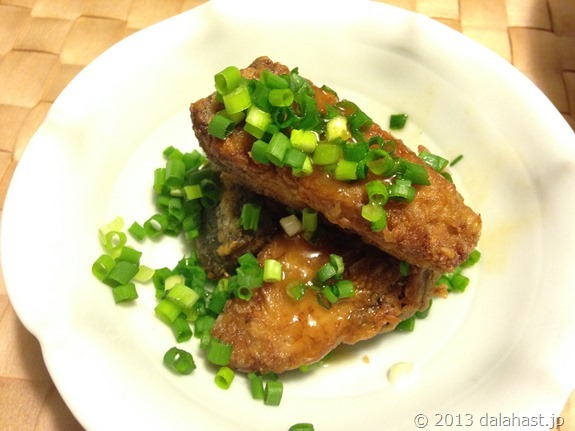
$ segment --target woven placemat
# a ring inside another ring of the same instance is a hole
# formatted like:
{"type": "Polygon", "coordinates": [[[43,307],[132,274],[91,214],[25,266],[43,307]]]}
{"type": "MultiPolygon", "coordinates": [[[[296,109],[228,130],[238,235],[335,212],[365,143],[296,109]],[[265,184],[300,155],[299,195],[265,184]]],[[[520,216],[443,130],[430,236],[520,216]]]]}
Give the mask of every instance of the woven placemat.
{"type": "MultiPolygon", "coordinates": [[[[51,105],[70,80],[98,55],[115,43],[138,30],[201,4],[205,0],[0,0],[0,212],[14,170],[25,147],[45,117],[51,105]]],[[[533,81],[549,98],[575,130],[575,0],[388,0],[383,2],[427,15],[467,35],[488,47],[513,64],[533,81]]],[[[61,430],[71,431],[82,429],[63,402],[50,378],[42,359],[39,344],[22,326],[10,305],[0,273],[0,430],[61,430]]]]}

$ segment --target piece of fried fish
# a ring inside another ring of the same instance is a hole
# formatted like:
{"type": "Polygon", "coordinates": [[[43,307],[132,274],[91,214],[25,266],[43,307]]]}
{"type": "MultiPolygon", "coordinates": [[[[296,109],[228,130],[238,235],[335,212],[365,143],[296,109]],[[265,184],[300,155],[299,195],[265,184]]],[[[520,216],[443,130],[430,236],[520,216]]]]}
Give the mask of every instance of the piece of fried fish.
{"type": "MultiPolygon", "coordinates": [[[[417,186],[417,197],[410,203],[388,202],[385,208],[387,212],[387,227],[380,231],[372,231],[370,223],[361,216],[361,209],[368,199],[364,184],[372,178],[350,182],[336,181],[321,169],[315,169],[311,176],[295,177],[290,168],[259,164],[251,158],[250,151],[254,138],[239,125],[224,141],[208,134],[208,126],[215,113],[224,108],[214,94],[190,104],[190,111],[194,131],[199,142],[209,159],[223,171],[233,176],[235,181],[256,192],[270,197],[295,209],[310,207],[322,213],[330,222],[358,235],[365,241],[400,259],[420,267],[446,272],[452,271],[467,258],[479,240],[481,228],[481,217],[467,206],[453,184],[429,167],[411,150],[375,123],[365,132],[366,139],[376,135],[395,142],[395,155],[425,166],[429,173],[430,186],[417,186]]],[[[266,69],[276,74],[288,74],[289,68],[266,57],[260,57],[241,72],[248,79],[256,78],[266,69]]],[[[325,104],[336,104],[336,95],[313,86],[319,110],[325,110],[325,104]]]]}
{"type": "Polygon", "coordinates": [[[320,236],[317,242],[312,244],[300,235],[289,237],[282,233],[275,234],[257,255],[261,263],[266,259],[275,259],[282,263],[284,275],[283,281],[265,284],[260,288],[254,289],[252,298],[248,301],[236,298],[229,300],[212,329],[212,335],[233,345],[230,367],[244,372],[255,371],[262,373],[273,372],[279,373],[317,362],[340,344],[353,344],[393,330],[397,324],[429,306],[439,273],[411,265],[407,275],[402,275],[399,261],[376,248],[365,244],[355,236],[344,234],[337,228],[320,236]],[[296,300],[287,293],[287,288],[295,282],[312,283],[318,269],[330,260],[330,254],[340,254],[345,262],[344,279],[352,281],[355,287],[355,294],[352,298],[341,299],[329,308],[318,299],[316,290],[309,288],[302,299],[296,300]]]}

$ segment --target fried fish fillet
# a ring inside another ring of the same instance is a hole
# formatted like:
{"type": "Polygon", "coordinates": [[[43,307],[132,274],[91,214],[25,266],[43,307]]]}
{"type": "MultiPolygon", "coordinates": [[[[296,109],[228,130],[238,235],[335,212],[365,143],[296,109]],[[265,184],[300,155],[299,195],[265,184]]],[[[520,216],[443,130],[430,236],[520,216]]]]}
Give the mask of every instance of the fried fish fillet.
{"type": "Polygon", "coordinates": [[[281,233],[276,234],[259,253],[258,258],[261,262],[269,258],[278,260],[283,264],[284,278],[281,282],[265,283],[260,289],[255,289],[250,300],[230,299],[212,329],[212,335],[233,345],[231,360],[229,366],[240,371],[274,372],[279,373],[317,362],[340,344],[353,344],[393,330],[399,322],[428,307],[439,274],[431,270],[411,266],[407,277],[401,274],[399,261],[376,248],[365,244],[357,237],[343,234],[337,230],[321,236],[317,243],[311,244],[300,236],[288,237],[281,233]],[[331,253],[340,254],[346,264],[343,278],[353,281],[356,291],[353,297],[339,300],[328,309],[318,301],[316,292],[309,288],[302,300],[297,301],[288,295],[285,288],[294,281],[311,282],[319,268],[328,261],[331,253]]]}
{"type": "MultiPolygon", "coordinates": [[[[481,217],[467,206],[453,184],[431,169],[412,151],[405,146],[401,140],[395,138],[374,123],[365,133],[367,139],[377,135],[396,143],[395,155],[411,161],[426,166],[431,184],[427,186],[417,186],[417,196],[412,203],[389,202],[386,206],[388,223],[385,229],[375,232],[371,228],[371,224],[361,217],[361,208],[368,200],[364,184],[374,178],[368,175],[368,179],[350,182],[336,181],[322,169],[315,169],[311,175],[304,177],[294,177],[290,168],[256,163],[250,156],[251,146],[255,139],[239,126],[224,141],[208,134],[208,126],[215,113],[224,108],[214,94],[190,104],[190,111],[194,132],[201,146],[210,160],[222,170],[233,176],[235,181],[258,193],[268,196],[295,209],[310,207],[322,213],[330,222],[358,235],[365,241],[398,258],[420,267],[446,272],[452,271],[467,258],[479,240],[481,228],[481,217]]],[[[241,72],[248,79],[256,78],[266,69],[276,74],[290,73],[288,67],[261,56],[241,72]]],[[[318,108],[325,111],[325,104],[335,104],[337,97],[314,86],[318,108]]]]}
{"type": "Polygon", "coordinates": [[[284,208],[275,202],[236,184],[224,174],[220,175],[220,200],[217,206],[204,209],[200,234],[194,241],[194,246],[198,258],[211,277],[215,278],[229,275],[236,269],[238,258],[245,253],[257,253],[268,242],[279,227],[280,210],[284,208]],[[245,230],[238,224],[244,204],[252,204],[261,207],[260,222],[257,230],[245,230]]]}

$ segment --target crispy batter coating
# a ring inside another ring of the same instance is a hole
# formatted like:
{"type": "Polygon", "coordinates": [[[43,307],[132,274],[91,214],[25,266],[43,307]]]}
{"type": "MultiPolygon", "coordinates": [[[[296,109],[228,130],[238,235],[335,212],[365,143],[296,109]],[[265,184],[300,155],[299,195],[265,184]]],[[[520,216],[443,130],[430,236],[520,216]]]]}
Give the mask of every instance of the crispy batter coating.
{"type": "MultiPolygon", "coordinates": [[[[396,142],[396,155],[426,167],[431,182],[430,186],[417,186],[417,197],[410,203],[389,202],[386,206],[389,224],[383,231],[373,232],[370,223],[361,217],[361,208],[368,200],[365,190],[365,183],[374,177],[352,182],[335,181],[321,169],[315,169],[311,175],[299,178],[292,175],[290,168],[258,164],[250,158],[251,146],[255,139],[240,127],[236,128],[226,140],[220,140],[208,134],[207,127],[212,117],[223,107],[213,94],[192,104],[190,110],[194,131],[200,144],[212,162],[234,177],[237,182],[257,192],[297,209],[309,207],[321,212],[330,222],[359,235],[363,240],[400,259],[421,267],[447,272],[452,271],[467,258],[478,242],[481,229],[481,217],[466,205],[454,185],[425,165],[414,152],[407,148],[401,140],[395,138],[374,123],[366,133],[367,138],[377,135],[396,142]]],[[[265,68],[276,74],[289,73],[288,67],[261,56],[242,72],[246,78],[257,78],[265,68]]],[[[328,103],[335,103],[334,96],[315,87],[316,97],[320,110],[328,103]]]]}
{"type": "Polygon", "coordinates": [[[318,361],[340,344],[353,344],[393,330],[399,322],[428,307],[439,273],[411,266],[408,276],[401,275],[398,260],[371,246],[366,245],[355,236],[343,235],[338,231],[321,236],[317,244],[311,244],[300,236],[290,238],[278,233],[259,253],[258,258],[262,263],[265,258],[278,259],[283,265],[284,281],[264,284],[263,288],[255,289],[251,300],[232,299],[228,301],[223,313],[219,316],[212,330],[212,335],[233,345],[230,367],[244,372],[253,371],[264,373],[271,371],[279,373],[318,361]],[[356,289],[355,297],[341,300],[328,309],[319,303],[314,291],[308,290],[304,298],[297,302],[286,293],[286,286],[295,281],[309,282],[313,279],[318,269],[329,260],[330,253],[340,254],[344,260],[346,267],[343,277],[353,282],[356,289]]]}

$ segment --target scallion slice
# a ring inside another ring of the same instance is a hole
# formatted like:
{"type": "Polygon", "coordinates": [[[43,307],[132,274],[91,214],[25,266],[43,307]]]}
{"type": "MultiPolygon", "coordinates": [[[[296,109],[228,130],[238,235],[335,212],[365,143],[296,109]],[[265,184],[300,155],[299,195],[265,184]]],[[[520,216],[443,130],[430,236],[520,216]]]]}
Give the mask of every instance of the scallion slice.
{"type": "Polygon", "coordinates": [[[238,68],[234,66],[228,66],[220,72],[214,76],[215,86],[217,92],[223,95],[227,94],[234,90],[241,83],[242,77],[238,68]]]}
{"type": "Polygon", "coordinates": [[[302,223],[296,215],[293,214],[288,216],[281,218],[279,222],[285,233],[290,237],[295,235],[300,232],[301,232],[302,228],[302,223]]]}
{"type": "Polygon", "coordinates": [[[278,406],[281,402],[282,397],[283,393],[283,383],[279,381],[267,381],[264,391],[264,404],[271,406],[278,406]]]}
{"type": "Polygon", "coordinates": [[[250,154],[253,160],[261,164],[268,165],[269,161],[267,155],[268,143],[262,140],[257,139],[252,145],[251,152],[250,154]]]}
{"type": "Polygon", "coordinates": [[[265,259],[264,263],[263,276],[263,282],[274,282],[281,281],[283,277],[282,268],[282,264],[278,261],[274,259],[265,259]]]}
{"type": "Polygon", "coordinates": [[[307,291],[306,285],[302,282],[290,282],[286,287],[286,293],[293,299],[297,301],[301,300],[305,295],[306,289],[307,291]]]}
{"type": "Polygon", "coordinates": [[[440,172],[444,170],[449,164],[448,160],[440,156],[431,153],[427,151],[423,151],[418,156],[427,164],[433,168],[436,172],[440,172]]]}
{"type": "Polygon", "coordinates": [[[292,129],[290,136],[290,140],[293,147],[304,152],[308,154],[312,154],[316,147],[318,143],[318,138],[316,134],[312,131],[306,130],[292,129]]]}
{"type": "Polygon", "coordinates": [[[125,284],[113,287],[112,290],[113,296],[115,303],[129,302],[133,301],[138,298],[138,294],[134,283],[130,282],[125,284]]]}
{"type": "Polygon", "coordinates": [[[109,274],[115,265],[115,260],[108,254],[104,254],[99,257],[95,261],[92,266],[92,273],[98,280],[103,281],[109,274]]]}
{"type": "Polygon", "coordinates": [[[416,195],[416,190],[411,185],[411,181],[402,179],[397,179],[394,184],[390,185],[388,189],[390,198],[393,199],[404,202],[412,202],[416,195]]]}
{"type": "Polygon", "coordinates": [[[194,290],[182,283],[177,283],[167,292],[166,297],[167,300],[175,304],[182,310],[190,310],[200,297],[200,295],[194,290]]]}
{"type": "Polygon", "coordinates": [[[188,375],[192,373],[196,368],[195,363],[191,354],[185,350],[179,349],[176,347],[171,347],[165,354],[163,360],[164,364],[171,370],[179,374],[184,375],[188,375]]]}
{"type": "Polygon", "coordinates": [[[207,349],[207,358],[209,362],[215,365],[224,366],[228,365],[231,357],[232,351],[232,345],[224,342],[218,339],[219,338],[212,337],[210,341],[209,345],[207,349]]]}
{"type": "Polygon", "coordinates": [[[256,204],[247,203],[243,205],[239,221],[239,223],[243,230],[250,230],[257,231],[259,224],[259,220],[261,212],[261,206],[256,204]]]}
{"type": "Polygon", "coordinates": [[[405,126],[408,118],[408,114],[394,114],[390,116],[390,120],[389,125],[390,129],[403,129],[405,126]]]}
{"type": "Polygon", "coordinates": [[[283,160],[285,155],[287,151],[291,146],[290,140],[286,135],[281,132],[277,132],[271,138],[266,152],[267,158],[275,165],[282,168],[284,164],[283,160]]]}
{"type": "Polygon", "coordinates": [[[260,400],[264,400],[264,390],[263,377],[253,372],[248,373],[248,378],[250,385],[250,391],[253,399],[260,400]]]}
{"type": "Polygon", "coordinates": [[[293,103],[294,99],[294,94],[292,90],[288,88],[283,89],[272,89],[269,93],[269,101],[272,106],[277,107],[288,107],[293,103]]]}
{"type": "Polygon", "coordinates": [[[222,366],[224,367],[220,367],[215,377],[215,382],[218,387],[225,390],[229,389],[234,379],[235,375],[234,371],[226,366],[222,366]]]}
{"type": "Polygon", "coordinates": [[[171,327],[172,331],[177,342],[180,343],[189,340],[192,336],[192,331],[188,322],[185,318],[178,317],[172,322],[171,327]]]}
{"type": "Polygon", "coordinates": [[[230,92],[222,96],[225,109],[228,114],[235,114],[243,111],[249,108],[252,104],[251,97],[247,86],[243,85],[240,85],[230,92]]]}
{"type": "Polygon", "coordinates": [[[288,431],[313,431],[315,430],[313,424],[309,423],[298,423],[291,426],[288,431]]]}
{"type": "Polygon", "coordinates": [[[340,159],[337,163],[334,173],[335,179],[342,181],[351,181],[357,179],[357,162],[343,159],[340,159]]]}
{"type": "Polygon", "coordinates": [[[319,143],[316,147],[315,151],[313,152],[312,159],[313,163],[317,165],[328,165],[337,163],[341,157],[342,151],[341,147],[335,144],[327,143],[319,143]]]}

